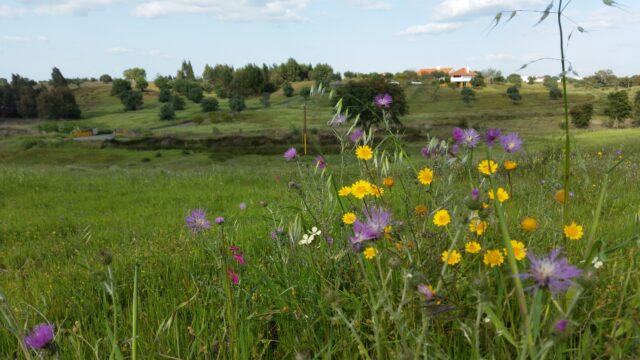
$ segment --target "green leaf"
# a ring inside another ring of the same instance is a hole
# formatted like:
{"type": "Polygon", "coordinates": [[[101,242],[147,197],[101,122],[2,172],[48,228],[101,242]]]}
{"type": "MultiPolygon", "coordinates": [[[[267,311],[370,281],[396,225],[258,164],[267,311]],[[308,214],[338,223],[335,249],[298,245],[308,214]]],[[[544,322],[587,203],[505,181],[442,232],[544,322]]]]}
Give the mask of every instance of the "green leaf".
{"type": "Polygon", "coordinates": [[[505,326],[503,322],[489,306],[486,306],[484,309],[486,314],[490,318],[492,323],[496,328],[498,335],[506,339],[512,345],[517,348],[518,345],[513,336],[505,326]]]}

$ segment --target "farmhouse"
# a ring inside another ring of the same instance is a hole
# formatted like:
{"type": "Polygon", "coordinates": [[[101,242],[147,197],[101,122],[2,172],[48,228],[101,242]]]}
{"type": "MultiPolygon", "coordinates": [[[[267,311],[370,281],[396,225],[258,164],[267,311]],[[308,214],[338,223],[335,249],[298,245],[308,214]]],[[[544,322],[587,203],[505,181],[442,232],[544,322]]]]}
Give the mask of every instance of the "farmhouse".
{"type": "Polygon", "coordinates": [[[437,72],[441,72],[447,74],[448,74],[454,69],[450,67],[442,67],[438,66],[435,68],[428,68],[418,69],[417,74],[421,76],[424,75],[428,75],[437,72]]]}
{"type": "Polygon", "coordinates": [[[449,73],[451,83],[453,83],[460,87],[466,87],[469,82],[477,75],[477,73],[470,71],[469,67],[465,67],[449,73]]]}

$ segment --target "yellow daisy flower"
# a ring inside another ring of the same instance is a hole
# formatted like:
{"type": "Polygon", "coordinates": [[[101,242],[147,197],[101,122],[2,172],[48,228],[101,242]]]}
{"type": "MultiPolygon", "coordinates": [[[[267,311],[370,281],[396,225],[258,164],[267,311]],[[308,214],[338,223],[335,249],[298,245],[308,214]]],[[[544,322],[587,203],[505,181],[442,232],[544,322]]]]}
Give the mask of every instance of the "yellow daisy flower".
{"type": "Polygon", "coordinates": [[[503,163],[504,168],[508,171],[511,171],[517,168],[518,165],[517,162],[509,160],[508,160],[503,163]]]}
{"type": "Polygon", "coordinates": [[[482,160],[478,165],[478,170],[483,174],[489,176],[496,172],[498,167],[498,164],[492,160],[482,160]]]}
{"type": "Polygon", "coordinates": [[[373,195],[375,197],[379,197],[383,195],[384,193],[384,188],[380,187],[379,187],[376,185],[372,184],[371,187],[371,195],[373,195]]]}
{"type": "Polygon", "coordinates": [[[364,251],[363,253],[365,258],[368,260],[372,260],[378,254],[378,250],[376,248],[372,247],[367,247],[364,251]]]}
{"type": "Polygon", "coordinates": [[[496,266],[499,266],[504,263],[504,257],[502,251],[498,250],[489,250],[485,252],[483,259],[483,263],[488,266],[492,268],[496,266]]]}
{"type": "Polygon", "coordinates": [[[536,219],[531,217],[526,217],[520,222],[521,227],[523,230],[531,232],[537,230],[538,226],[538,223],[536,219]]]}
{"type": "MultiPolygon", "coordinates": [[[[509,199],[509,195],[507,191],[501,187],[499,187],[496,192],[497,193],[498,201],[502,203],[503,202],[509,199]]],[[[488,195],[491,200],[495,199],[494,198],[494,194],[492,190],[489,190],[488,195]]]]}
{"type": "Polygon", "coordinates": [[[362,145],[357,147],[356,151],[356,155],[358,159],[365,160],[370,160],[373,156],[373,152],[370,146],[368,145],[362,145]]]}
{"type": "Polygon", "coordinates": [[[447,262],[448,265],[453,265],[451,266],[458,264],[461,260],[461,256],[460,252],[456,250],[452,250],[450,254],[449,255],[449,251],[445,250],[441,255],[441,259],[443,262],[447,262]]]}
{"type": "Polygon", "coordinates": [[[433,217],[433,223],[437,226],[442,227],[447,225],[451,222],[451,218],[449,212],[445,209],[443,209],[436,212],[433,217]]]}
{"type": "Polygon", "coordinates": [[[478,242],[472,241],[465,244],[465,251],[468,253],[475,254],[481,251],[481,246],[478,242]]]}
{"type": "Polygon", "coordinates": [[[479,236],[483,235],[486,231],[488,228],[488,222],[478,219],[472,219],[469,224],[469,230],[479,236]]]}
{"type": "Polygon", "coordinates": [[[349,225],[353,224],[356,220],[357,219],[356,215],[352,212],[348,212],[343,215],[342,220],[344,224],[349,225]]]}
{"type": "Polygon", "coordinates": [[[415,211],[417,215],[423,216],[426,215],[426,214],[428,210],[426,206],[424,205],[416,205],[415,207],[415,211]]]}
{"type": "Polygon", "coordinates": [[[338,195],[341,196],[347,196],[351,194],[351,187],[345,186],[344,186],[338,191],[338,195]]]}
{"type": "Polygon", "coordinates": [[[554,197],[557,202],[561,204],[564,204],[565,200],[565,194],[564,189],[560,189],[555,193],[554,197]]]}
{"type": "Polygon", "coordinates": [[[371,185],[368,181],[362,180],[357,180],[351,187],[351,194],[358,199],[362,199],[366,196],[371,194],[371,185]]]}
{"type": "Polygon", "coordinates": [[[392,177],[387,177],[383,179],[383,185],[390,188],[394,186],[395,182],[394,178],[392,177]]]}
{"type": "Polygon", "coordinates": [[[570,225],[566,225],[564,228],[564,233],[567,238],[571,240],[578,240],[582,238],[583,236],[583,226],[579,225],[574,222],[573,221],[570,225]]]}
{"type": "Polygon", "coordinates": [[[526,257],[527,253],[527,250],[525,244],[519,241],[515,240],[511,240],[511,245],[513,249],[516,260],[522,260],[526,257]]]}
{"type": "Polygon", "coordinates": [[[417,177],[420,183],[424,185],[428,185],[432,183],[433,177],[433,172],[430,168],[426,167],[419,171],[419,172],[417,177]]]}

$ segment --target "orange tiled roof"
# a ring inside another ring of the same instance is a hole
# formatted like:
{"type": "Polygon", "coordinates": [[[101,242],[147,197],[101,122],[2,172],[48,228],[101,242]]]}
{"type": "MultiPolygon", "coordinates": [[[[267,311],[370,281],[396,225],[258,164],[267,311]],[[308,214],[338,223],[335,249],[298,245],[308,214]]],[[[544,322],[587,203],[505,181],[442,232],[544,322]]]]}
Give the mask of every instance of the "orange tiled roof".
{"type": "Polygon", "coordinates": [[[459,69],[454,72],[450,73],[451,76],[475,76],[478,74],[472,71],[468,71],[467,68],[462,68],[460,69],[459,69]]]}
{"type": "Polygon", "coordinates": [[[453,68],[448,67],[445,67],[441,68],[429,68],[419,69],[417,72],[418,75],[425,75],[430,74],[436,72],[443,72],[446,74],[447,74],[453,70],[453,68]]]}

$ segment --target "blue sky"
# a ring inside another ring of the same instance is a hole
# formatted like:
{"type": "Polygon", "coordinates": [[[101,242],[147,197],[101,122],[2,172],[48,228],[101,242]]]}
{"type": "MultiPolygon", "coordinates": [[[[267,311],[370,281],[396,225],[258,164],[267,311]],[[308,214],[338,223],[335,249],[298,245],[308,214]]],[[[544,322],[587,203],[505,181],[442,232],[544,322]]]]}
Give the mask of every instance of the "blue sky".
{"type": "MultiPolygon", "coordinates": [[[[281,63],[291,56],[304,63],[329,63],[338,71],[391,72],[437,66],[458,67],[469,66],[473,69],[498,68],[506,74],[516,71],[522,64],[538,58],[559,56],[554,14],[539,26],[534,27],[539,14],[519,14],[509,23],[488,33],[487,29],[497,10],[530,9],[543,10],[551,0],[196,0],[0,0],[0,78],[16,73],[35,79],[48,79],[52,66],[58,66],[67,77],[97,77],[105,72],[119,77],[124,69],[135,66],[145,68],[150,79],[157,74],[174,74],[183,59],[190,59],[199,75],[205,64],[226,63],[237,67],[249,63],[281,63]]],[[[624,10],[604,6],[601,0],[573,0],[566,14],[589,32],[573,34],[567,54],[579,75],[588,75],[599,69],[612,69],[618,75],[640,74],[640,46],[634,34],[640,33],[640,1],[618,0],[624,10]]],[[[521,71],[523,75],[559,74],[557,61],[541,61],[521,71]]],[[[577,26],[566,20],[567,33],[577,26]]]]}

